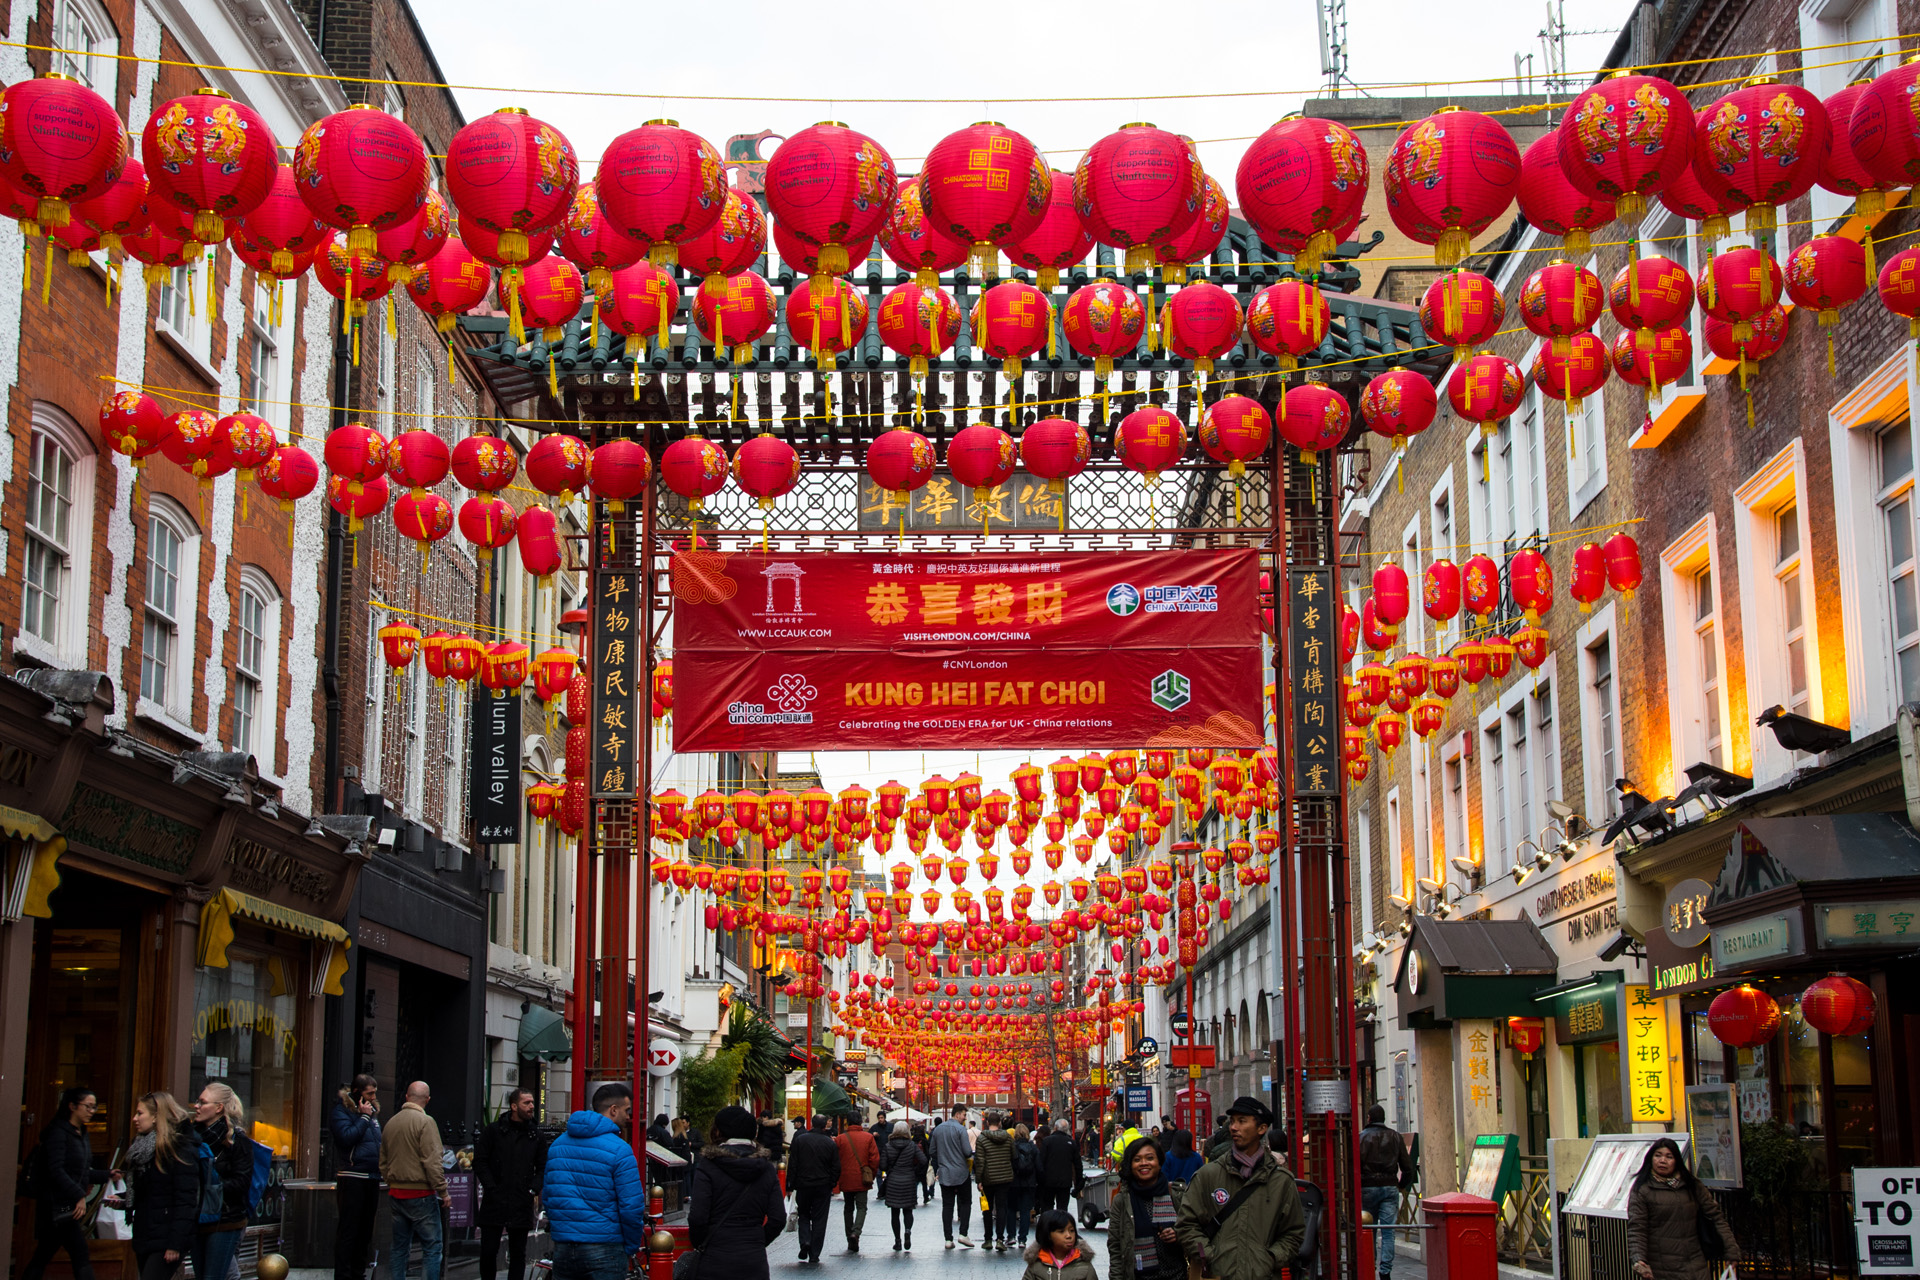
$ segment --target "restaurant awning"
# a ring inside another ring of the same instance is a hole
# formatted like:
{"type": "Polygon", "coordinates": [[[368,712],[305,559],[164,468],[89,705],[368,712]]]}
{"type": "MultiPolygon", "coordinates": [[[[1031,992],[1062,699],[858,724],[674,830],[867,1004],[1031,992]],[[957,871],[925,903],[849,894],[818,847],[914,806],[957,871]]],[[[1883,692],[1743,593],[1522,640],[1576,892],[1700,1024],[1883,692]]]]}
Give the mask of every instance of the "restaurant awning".
{"type": "Polygon", "coordinates": [[[1407,1029],[1435,1027],[1456,1019],[1534,1016],[1533,993],[1554,983],[1559,959],[1531,919],[1444,921],[1417,915],[1394,978],[1401,1025],[1407,1029]]]}
{"type": "Polygon", "coordinates": [[[58,860],[66,850],[66,840],[51,823],[35,814],[0,804],[0,831],[13,838],[4,852],[5,881],[0,884],[0,918],[16,921],[25,917],[46,918],[51,915],[50,896],[60,883],[58,860]]]}
{"type": "Polygon", "coordinates": [[[203,967],[218,968],[227,967],[227,950],[236,936],[231,917],[237,915],[314,940],[323,945],[323,960],[316,967],[316,984],[319,994],[342,995],[341,981],[347,968],[346,951],[351,942],[342,926],[234,889],[224,889],[215,894],[202,909],[196,962],[203,967]]]}
{"type": "Polygon", "coordinates": [[[545,1006],[528,1003],[521,1015],[517,1040],[520,1059],[539,1059],[550,1061],[568,1058],[571,1053],[570,1039],[562,1016],[545,1006]]]}

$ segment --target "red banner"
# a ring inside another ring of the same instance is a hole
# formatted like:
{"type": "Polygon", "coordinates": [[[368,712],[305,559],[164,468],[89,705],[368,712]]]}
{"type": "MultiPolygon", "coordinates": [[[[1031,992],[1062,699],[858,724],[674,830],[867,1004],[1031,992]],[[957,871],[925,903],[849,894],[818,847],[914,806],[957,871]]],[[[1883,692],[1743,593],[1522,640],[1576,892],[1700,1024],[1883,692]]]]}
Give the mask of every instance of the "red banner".
{"type": "Polygon", "coordinates": [[[1012,1074],[958,1073],[951,1077],[951,1092],[960,1095],[992,1095],[1012,1092],[1014,1080],[1012,1074]]]}
{"type": "Polygon", "coordinates": [[[1238,747],[1259,745],[1263,680],[1255,552],[1205,551],[1060,555],[734,555],[702,550],[675,556],[674,748],[678,751],[888,749],[943,747],[1238,747]]]}

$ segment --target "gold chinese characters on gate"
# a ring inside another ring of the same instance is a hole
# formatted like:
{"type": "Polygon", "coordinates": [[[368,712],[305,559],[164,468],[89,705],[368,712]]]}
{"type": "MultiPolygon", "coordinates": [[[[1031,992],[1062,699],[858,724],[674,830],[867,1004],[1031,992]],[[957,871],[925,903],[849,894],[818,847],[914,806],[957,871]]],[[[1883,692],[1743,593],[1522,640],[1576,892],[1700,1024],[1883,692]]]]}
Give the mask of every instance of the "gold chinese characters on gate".
{"type": "Polygon", "coordinates": [[[593,596],[594,650],[589,680],[593,694],[589,729],[591,746],[589,770],[590,792],[595,799],[629,799],[634,796],[637,776],[634,758],[637,736],[645,731],[638,714],[639,658],[638,624],[635,615],[638,576],[632,571],[602,571],[595,575],[593,596]]]}
{"type": "Polygon", "coordinates": [[[975,531],[986,528],[1057,530],[1067,494],[1053,491],[1046,480],[1021,477],[993,487],[966,488],[947,474],[937,474],[922,488],[904,495],[869,482],[863,484],[860,493],[859,526],[863,531],[899,531],[903,514],[907,531],[975,531]]]}

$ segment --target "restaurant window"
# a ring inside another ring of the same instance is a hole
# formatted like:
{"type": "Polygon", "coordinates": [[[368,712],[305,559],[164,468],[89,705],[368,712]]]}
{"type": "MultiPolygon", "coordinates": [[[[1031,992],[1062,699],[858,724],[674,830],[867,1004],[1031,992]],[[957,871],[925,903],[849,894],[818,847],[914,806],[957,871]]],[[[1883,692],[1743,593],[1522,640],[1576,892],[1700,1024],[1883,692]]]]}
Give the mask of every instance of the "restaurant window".
{"type": "Polygon", "coordinates": [[[48,405],[35,405],[29,447],[22,618],[15,648],[49,665],[75,667],[85,666],[91,593],[89,588],[94,454],[86,433],[62,413],[48,405]]]}
{"type": "Polygon", "coordinates": [[[1580,1106],[1581,1136],[1588,1137],[1629,1131],[1623,1103],[1618,1042],[1609,1041],[1578,1046],[1576,1050],[1576,1070],[1580,1106]]]}
{"type": "Polygon", "coordinates": [[[1702,1009],[1685,1013],[1685,1018],[1693,1063],[1693,1073],[1690,1083],[1700,1085],[1722,1084],[1726,1082],[1725,1045],[1712,1033],[1706,1009],[1702,1009]]]}
{"type": "Polygon", "coordinates": [[[251,1136],[271,1150],[276,1161],[291,1160],[295,1136],[300,1027],[298,1023],[303,965],[293,956],[236,943],[227,950],[227,966],[198,968],[189,1067],[193,1081],[190,1098],[211,1079],[230,1084],[246,1107],[246,1121],[251,1136]]]}

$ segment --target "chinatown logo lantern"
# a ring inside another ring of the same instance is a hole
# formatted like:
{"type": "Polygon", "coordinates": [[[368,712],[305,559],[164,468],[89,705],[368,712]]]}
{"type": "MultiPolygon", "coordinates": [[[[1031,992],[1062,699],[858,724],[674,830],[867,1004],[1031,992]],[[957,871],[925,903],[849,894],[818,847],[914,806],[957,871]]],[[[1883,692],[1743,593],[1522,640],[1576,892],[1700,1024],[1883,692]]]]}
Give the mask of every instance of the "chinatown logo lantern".
{"type": "Polygon", "coordinates": [[[1692,170],[1707,191],[1730,206],[1746,210],[1747,231],[1771,230],[1776,224],[1775,208],[1808,192],[1819,177],[1829,154],[1829,126],[1825,108],[1815,95],[1803,88],[1764,77],[1724,96],[1697,115],[1692,170]]]}
{"type": "Polygon", "coordinates": [[[1203,449],[1215,460],[1227,464],[1230,475],[1237,478],[1245,474],[1247,463],[1263,456],[1272,437],[1273,419],[1258,401],[1246,396],[1229,395],[1206,407],[1201,417],[1197,434],[1203,449]]]}
{"type": "Polygon", "coordinates": [[[1280,370],[1290,371],[1298,367],[1299,358],[1317,350],[1326,338],[1331,318],[1330,307],[1321,291],[1309,281],[1285,280],[1259,291],[1248,304],[1246,315],[1246,332],[1256,348],[1275,358],[1280,370]]]}
{"type": "Polygon", "coordinates": [[[1283,395],[1277,426],[1281,438],[1299,450],[1304,465],[1315,467],[1318,451],[1336,448],[1346,438],[1351,426],[1351,410],[1344,396],[1320,383],[1308,382],[1287,390],[1283,395]]]}
{"type": "Polygon", "coordinates": [[[875,140],[838,122],[823,122],[804,129],[784,141],[767,164],[762,183],[778,229],[782,228],[817,250],[815,278],[809,283],[823,288],[822,275],[843,276],[852,266],[848,245],[868,244],[884,229],[898,190],[893,158],[875,140]]]}
{"type": "Polygon", "coordinates": [[[1615,319],[1623,326],[1647,337],[1654,331],[1682,324],[1694,305],[1693,279],[1679,263],[1661,256],[1649,256],[1632,260],[1614,278],[1609,288],[1609,304],[1615,319]]]}
{"type": "Polygon", "coordinates": [[[1855,979],[1840,975],[1830,975],[1809,985],[1799,1002],[1803,1019],[1818,1031],[1829,1036],[1851,1036],[1863,1034],[1874,1026],[1877,1004],[1870,987],[1855,979]]]}
{"type": "Polygon", "coordinates": [[[753,363],[756,359],[755,344],[772,328],[776,315],[772,292],[765,279],[751,270],[727,275],[708,275],[695,292],[692,309],[694,321],[700,332],[716,347],[727,351],[729,360],[736,365],[753,363]]]}
{"type": "Polygon", "coordinates": [[[1094,143],[1077,165],[1073,178],[1075,206],[1083,224],[1098,242],[1125,252],[1124,271],[1129,275],[1151,269],[1158,251],[1184,233],[1199,215],[1206,178],[1190,143],[1176,135],[1144,123],[1125,126],[1094,143]]]}
{"type": "Polygon", "coordinates": [[[65,75],[48,74],[8,86],[0,116],[0,177],[19,192],[23,202],[34,201],[33,220],[47,228],[63,227],[71,218],[70,204],[103,195],[117,180],[128,157],[128,134],[114,106],[88,87],[65,75]]]}
{"type": "Polygon", "coordinates": [[[1738,335],[1740,327],[1718,318],[1709,319],[1704,326],[1704,339],[1709,350],[1719,359],[1735,363],[1746,400],[1748,427],[1754,426],[1751,379],[1758,369],[1759,363],[1777,353],[1785,343],[1789,329],[1789,317],[1784,307],[1776,305],[1758,316],[1750,325],[1751,336],[1743,341],[1738,335]]]}
{"type": "Polygon", "coordinates": [[[919,382],[927,376],[930,359],[938,357],[951,347],[958,335],[960,324],[960,309],[950,294],[938,287],[926,288],[912,280],[894,287],[882,300],[877,317],[877,327],[882,343],[891,351],[907,360],[910,374],[919,382]]]}
{"type": "Polygon", "coordinates": [[[1615,201],[1617,215],[1630,226],[1637,226],[1646,208],[1646,198],[1687,168],[1693,155],[1694,118],[1685,94],[1669,82],[1656,77],[1619,73],[1588,88],[1572,101],[1559,128],[1559,160],[1569,182],[1582,193],[1615,201]]]}
{"type": "Polygon", "coordinates": [[[1272,125],[1247,148],[1236,171],[1235,183],[1240,212],[1264,242],[1293,257],[1296,271],[1311,275],[1318,272],[1325,257],[1359,225],[1369,182],[1369,164],[1365,149],[1353,131],[1331,120],[1296,117],[1272,125]]]}
{"type": "Polygon", "coordinates": [[[1150,487],[1156,485],[1160,473],[1174,466],[1186,451],[1187,441],[1186,428],[1176,416],[1162,406],[1148,405],[1125,416],[1115,431],[1113,447],[1116,458],[1128,469],[1142,475],[1150,487]]]}
{"type": "Polygon", "coordinates": [[[142,135],[141,146],[150,196],[193,214],[193,238],[206,244],[226,239],[225,219],[244,217],[265,199],[277,178],[279,146],[259,112],[217,89],[203,88],[188,96],[174,99],[154,110],[142,135]]]}
{"type": "Polygon", "coordinates": [[[593,185],[602,210],[615,229],[641,246],[655,265],[670,266],[678,261],[678,247],[706,233],[723,214],[727,192],[723,162],[711,144],[671,120],[654,120],[616,137],[605,149],[593,185]]]}
{"type": "Polygon", "coordinates": [[[1211,372],[1217,359],[1233,349],[1238,340],[1243,323],[1240,305],[1228,291],[1208,281],[1201,281],[1181,289],[1165,305],[1161,318],[1168,350],[1191,363],[1196,372],[1211,372]]]}
{"type": "Polygon", "coordinates": [[[1389,213],[1398,229],[1415,241],[1434,246],[1434,261],[1441,266],[1454,266],[1467,256],[1473,238],[1499,218],[1512,203],[1520,179],[1520,153],[1504,126],[1484,114],[1448,107],[1408,128],[1395,142],[1385,170],[1384,183],[1389,213]]]}
{"type": "Polygon", "coordinates": [[[1920,247],[1908,247],[1893,255],[1881,266],[1877,280],[1877,289],[1883,305],[1891,312],[1908,320],[1910,337],[1920,338],[1920,247]]]}
{"type": "Polygon", "coordinates": [[[899,267],[914,274],[914,281],[924,289],[938,289],[940,275],[967,262],[969,246],[937,229],[925,215],[919,177],[901,183],[892,211],[878,238],[888,257],[899,267]]]}
{"type": "Polygon", "coordinates": [[[1423,295],[1419,308],[1420,325],[1430,335],[1453,348],[1456,361],[1470,357],[1472,348],[1487,342],[1498,332],[1505,318],[1505,303],[1498,287],[1483,274],[1462,268],[1443,275],[1432,283],[1423,295]]]}
{"type": "Polygon", "coordinates": [[[448,192],[463,219],[498,235],[501,258],[516,263],[528,261],[529,236],[558,229],[568,218],[578,186],[579,164],[572,146],[559,130],[518,108],[507,107],[465,125],[448,141],[445,172],[448,192]]]}
{"type": "Polygon", "coordinates": [[[996,273],[997,249],[1015,244],[1033,232],[1046,216],[1052,196],[1051,172],[1037,148],[1023,135],[995,122],[978,122],[944,137],[929,151],[920,174],[924,210],[936,229],[969,246],[978,274],[989,279],[996,273]]]}
{"type": "MultiPolygon", "coordinates": [[[[438,254],[411,274],[406,285],[409,295],[422,312],[434,320],[438,333],[451,334],[459,317],[484,300],[491,287],[491,277],[488,269],[460,239],[450,236],[438,254]]],[[[450,383],[455,378],[451,343],[448,364],[450,383]]]]}
{"type": "Polygon", "coordinates": [[[1684,375],[1692,360],[1692,343],[1689,329],[1682,324],[1652,334],[1649,339],[1636,330],[1622,330],[1615,338],[1610,352],[1614,372],[1631,385],[1646,387],[1649,403],[1658,396],[1662,388],[1684,375]]]}
{"type": "MultiPolygon", "coordinates": [[[[596,291],[595,300],[599,321],[606,324],[611,331],[623,335],[630,354],[643,355],[650,337],[662,349],[669,345],[671,324],[681,304],[677,287],[667,270],[649,261],[638,261],[632,265],[609,272],[606,288],[596,291]],[[633,351],[637,339],[638,351],[633,351]]],[[[633,394],[638,397],[639,360],[635,360],[633,394]]]]}
{"type": "Polygon", "coordinates": [[[1360,396],[1360,408],[1363,419],[1373,432],[1389,439],[1395,449],[1405,448],[1407,437],[1423,432],[1432,422],[1437,410],[1437,395],[1430,381],[1413,370],[1399,369],[1378,375],[1371,380],[1360,396]]]}
{"type": "Polygon", "coordinates": [[[1547,339],[1554,355],[1563,359],[1570,353],[1572,335],[1589,332],[1602,313],[1604,298],[1599,278],[1583,267],[1556,259],[1529,276],[1522,288],[1519,299],[1520,318],[1530,332],[1547,339]]]}
{"type": "Polygon", "coordinates": [[[1567,178],[1559,160],[1559,129],[1542,134],[1523,154],[1517,195],[1518,203],[1529,224],[1547,234],[1560,236],[1566,253],[1582,258],[1592,251],[1591,233],[1616,219],[1613,200],[1579,191],[1567,178]]]}
{"type": "Polygon", "coordinates": [[[418,136],[401,120],[367,104],[356,104],[309,126],[296,145],[292,162],[299,193],[317,220],[346,233],[346,251],[357,257],[372,256],[377,250],[376,233],[410,218],[426,199],[429,174],[426,151],[418,136]]]}
{"type": "Polygon", "coordinates": [[[1709,316],[1733,326],[1733,340],[1739,344],[1753,341],[1755,321],[1777,304],[1783,293],[1783,273],[1771,257],[1758,249],[1742,246],[1719,253],[1709,265],[1703,285],[1702,298],[1703,308],[1709,316]]]}
{"type": "Polygon", "coordinates": [[[869,316],[868,304],[863,293],[837,275],[813,276],[791,292],[786,303],[787,328],[794,345],[812,350],[823,373],[837,368],[837,357],[851,348],[858,337],[865,333],[869,316]]]}
{"type": "Polygon", "coordinates": [[[1573,419],[1582,412],[1584,399],[1598,391],[1606,382],[1611,365],[1611,356],[1606,343],[1593,332],[1580,332],[1567,339],[1568,349],[1564,355],[1556,351],[1552,344],[1543,344],[1538,350],[1530,372],[1534,383],[1548,398],[1563,401],[1567,408],[1569,455],[1577,451],[1573,419]]]}
{"type": "Polygon", "coordinates": [[[1021,376],[1023,360],[1045,347],[1051,356],[1055,348],[1054,311],[1046,294],[1032,285],[1018,281],[1004,281],[986,290],[975,305],[972,315],[973,345],[990,357],[1000,359],[1009,378],[1021,376]]]}
{"type": "Polygon", "coordinates": [[[1483,352],[1455,365],[1447,383],[1447,394],[1454,411],[1460,418],[1479,424],[1484,438],[1491,439],[1499,424],[1519,407],[1525,392],[1525,379],[1516,365],[1505,357],[1483,352]]]}
{"type": "Polygon", "coordinates": [[[1865,294],[1868,283],[1864,250],[1860,242],[1844,236],[1824,236],[1814,238],[1796,248],[1788,258],[1783,273],[1786,292],[1796,306],[1808,308],[1817,314],[1819,326],[1827,332],[1828,369],[1830,376],[1836,371],[1833,332],[1840,310],[1865,294]]]}
{"type": "Polygon", "coordinates": [[[558,398],[557,363],[559,348],[564,338],[566,324],[578,316],[584,296],[584,286],[579,270],[563,258],[547,257],[523,267],[520,299],[523,322],[527,329],[538,329],[541,341],[546,345],[550,393],[558,398]]]}
{"type": "Polygon", "coordinates": [[[1708,1021],[1711,1032],[1721,1043],[1737,1048],[1750,1048],[1772,1040],[1779,1027],[1781,1016],[1778,1004],[1767,994],[1747,983],[1718,994],[1709,1006],[1708,1021]]]}
{"type": "Polygon", "coordinates": [[[1093,248],[1094,240],[1081,221],[1074,203],[1072,174],[1050,169],[1050,194],[1044,214],[1031,231],[1003,246],[1013,264],[1035,272],[1038,288],[1047,293],[1058,287],[1062,271],[1084,262],[1093,248]]]}

